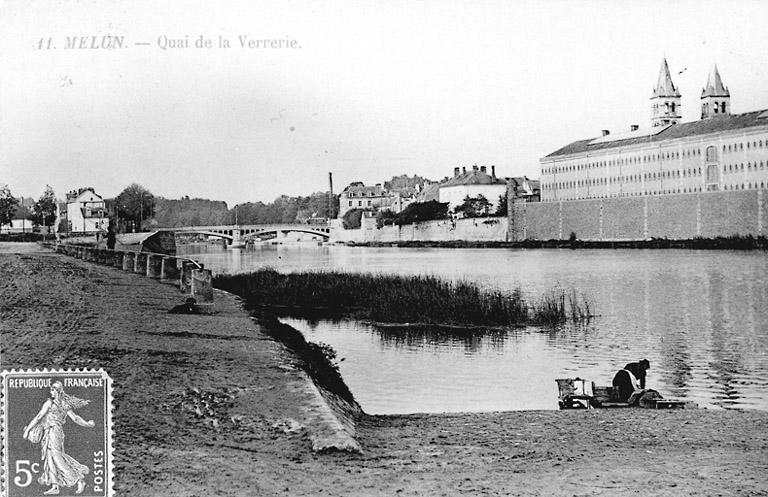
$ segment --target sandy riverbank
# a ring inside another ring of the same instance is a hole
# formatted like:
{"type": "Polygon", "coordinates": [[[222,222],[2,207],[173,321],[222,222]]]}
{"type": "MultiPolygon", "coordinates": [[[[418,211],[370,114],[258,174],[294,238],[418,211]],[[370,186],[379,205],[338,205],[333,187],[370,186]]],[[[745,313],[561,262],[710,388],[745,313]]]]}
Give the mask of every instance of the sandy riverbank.
{"type": "Polygon", "coordinates": [[[2,367],[105,367],[115,381],[116,492],[130,496],[263,495],[768,495],[768,413],[733,411],[653,411],[639,410],[503,413],[377,417],[362,416],[357,422],[357,438],[364,453],[314,453],[307,428],[290,429],[311,422],[306,411],[312,400],[303,388],[297,358],[267,335],[240,307],[235,297],[219,294],[217,302],[222,312],[213,316],[168,315],[166,311],[183,300],[175,288],[143,277],[49,253],[23,250],[0,248],[0,318],[2,367]]]}

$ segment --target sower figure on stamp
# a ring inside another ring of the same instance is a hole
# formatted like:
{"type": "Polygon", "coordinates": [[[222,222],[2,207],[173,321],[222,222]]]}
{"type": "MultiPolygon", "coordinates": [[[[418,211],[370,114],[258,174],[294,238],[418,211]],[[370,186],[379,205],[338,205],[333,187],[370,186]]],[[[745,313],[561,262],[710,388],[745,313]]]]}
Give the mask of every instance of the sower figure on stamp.
{"type": "Polygon", "coordinates": [[[629,363],[621,370],[617,372],[612,381],[613,387],[619,391],[618,397],[622,402],[626,402],[636,390],[645,390],[646,384],[646,372],[650,367],[650,362],[646,359],[641,359],[639,362],[629,363]]]}
{"type": "Polygon", "coordinates": [[[51,485],[50,489],[43,494],[50,495],[59,494],[60,486],[69,487],[76,486],[76,494],[82,493],[85,486],[85,477],[89,471],[88,467],[80,463],[64,452],[64,434],[63,427],[68,417],[80,426],[91,428],[95,426],[94,421],[86,421],[72,411],[87,405],[90,401],[77,398],[65,393],[61,382],[56,381],[51,386],[50,392],[51,398],[46,401],[37,415],[24,429],[24,438],[32,442],[41,444],[41,458],[43,462],[42,474],[38,479],[38,483],[42,485],[51,485]]]}

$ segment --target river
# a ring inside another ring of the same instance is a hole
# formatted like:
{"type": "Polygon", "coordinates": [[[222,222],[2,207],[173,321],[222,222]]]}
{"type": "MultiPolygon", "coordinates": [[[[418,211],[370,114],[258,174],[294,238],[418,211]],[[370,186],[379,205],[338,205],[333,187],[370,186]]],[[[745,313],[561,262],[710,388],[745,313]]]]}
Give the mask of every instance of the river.
{"type": "Polygon", "coordinates": [[[373,248],[305,244],[227,249],[210,245],[181,246],[179,252],[198,259],[216,274],[246,272],[266,265],[282,272],[329,269],[360,272],[437,275],[443,278],[471,280],[489,288],[521,288],[525,296],[534,297],[557,286],[581,292],[592,301],[599,316],[589,323],[548,328],[526,327],[488,333],[452,333],[436,330],[378,328],[366,323],[283,319],[312,341],[328,343],[339,353],[341,374],[364,410],[371,414],[480,411],[557,408],[556,378],[580,377],[609,385],[614,373],[626,363],[647,357],[652,362],[647,385],[670,397],[696,401],[701,407],[768,409],[768,257],[761,251],[632,250],[373,248]]]}

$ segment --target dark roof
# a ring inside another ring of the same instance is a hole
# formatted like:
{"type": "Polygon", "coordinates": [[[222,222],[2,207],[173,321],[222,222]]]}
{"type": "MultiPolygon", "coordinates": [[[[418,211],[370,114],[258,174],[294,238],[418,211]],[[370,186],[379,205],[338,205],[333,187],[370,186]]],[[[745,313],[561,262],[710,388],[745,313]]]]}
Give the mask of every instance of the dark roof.
{"type": "Polygon", "coordinates": [[[436,183],[432,183],[425,186],[421,192],[417,196],[417,202],[426,202],[439,199],[439,188],[440,184],[436,183]]]}
{"type": "Polygon", "coordinates": [[[384,194],[385,192],[381,185],[370,186],[366,186],[361,182],[353,182],[342,191],[342,193],[362,193],[366,195],[369,193],[380,196],[384,194]]]}
{"type": "Polygon", "coordinates": [[[573,142],[549,154],[544,158],[549,158],[573,154],[600,150],[634,145],[640,143],[654,143],[681,138],[735,130],[759,126],[768,126],[768,115],[766,109],[742,114],[723,116],[672,125],[657,134],[649,136],[645,135],[628,139],[589,144],[598,137],[586,139],[573,142]]]}
{"type": "Polygon", "coordinates": [[[506,185],[506,179],[499,178],[478,170],[474,170],[474,169],[450,178],[446,181],[440,184],[441,187],[445,187],[463,185],[488,185],[497,184],[506,185]]]}

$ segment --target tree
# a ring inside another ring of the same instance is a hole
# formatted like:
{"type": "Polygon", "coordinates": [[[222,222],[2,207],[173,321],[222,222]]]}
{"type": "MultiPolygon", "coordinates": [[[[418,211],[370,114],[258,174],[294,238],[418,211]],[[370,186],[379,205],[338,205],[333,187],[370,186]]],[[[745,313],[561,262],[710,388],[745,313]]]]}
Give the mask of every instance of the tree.
{"type": "Polygon", "coordinates": [[[448,203],[442,203],[435,200],[426,202],[412,203],[399,213],[397,217],[396,224],[400,225],[411,224],[419,222],[441,219],[446,219],[448,211],[448,203]]]}
{"type": "Polygon", "coordinates": [[[382,210],[376,213],[377,228],[381,228],[386,225],[393,225],[396,223],[398,216],[397,214],[390,210],[382,210]]]}
{"type": "Polygon", "coordinates": [[[484,195],[480,194],[476,197],[472,197],[466,196],[461,205],[457,206],[454,210],[455,213],[463,213],[464,217],[470,218],[475,217],[487,216],[489,212],[491,205],[487,198],[484,195]]]}
{"type": "Polygon", "coordinates": [[[57,205],[54,191],[50,185],[46,185],[46,190],[36,202],[33,207],[34,217],[34,221],[37,225],[44,226],[48,226],[53,224],[56,218],[56,213],[57,205]]]}
{"type": "Polygon", "coordinates": [[[364,211],[361,209],[351,209],[346,212],[342,218],[342,222],[344,229],[359,229],[361,225],[363,213],[364,211]]]}
{"type": "Polygon", "coordinates": [[[495,214],[497,216],[508,216],[508,199],[506,194],[500,194],[499,197],[497,206],[495,214]]]}
{"type": "Polygon", "coordinates": [[[117,210],[118,216],[133,223],[136,231],[141,231],[142,225],[148,218],[152,217],[154,210],[154,195],[139,184],[133,183],[122,191],[115,199],[115,205],[117,210]]]}
{"type": "Polygon", "coordinates": [[[12,194],[7,185],[2,185],[0,188],[0,225],[9,224],[14,217],[19,201],[12,194]]]}

